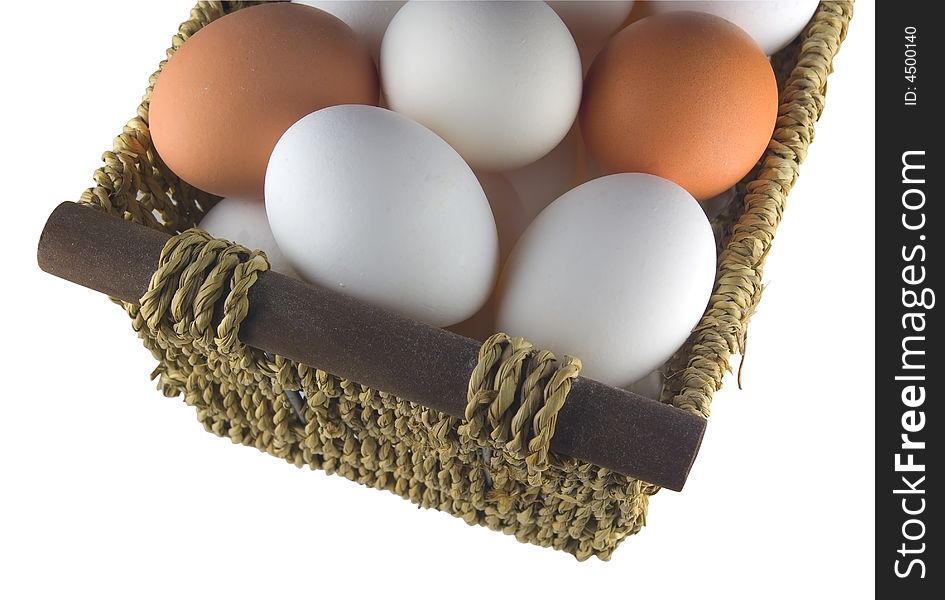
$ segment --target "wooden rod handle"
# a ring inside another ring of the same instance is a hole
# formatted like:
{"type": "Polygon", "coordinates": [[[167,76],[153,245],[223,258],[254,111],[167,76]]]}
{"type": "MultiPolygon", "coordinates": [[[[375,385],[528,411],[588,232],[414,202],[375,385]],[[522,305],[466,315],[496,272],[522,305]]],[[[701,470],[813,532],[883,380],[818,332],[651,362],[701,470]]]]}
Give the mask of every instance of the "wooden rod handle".
{"type": "MultiPolygon", "coordinates": [[[[480,342],[406,318],[321,287],[304,283],[275,272],[263,272],[249,293],[250,309],[239,331],[243,343],[375,388],[460,419],[464,415],[469,377],[477,362],[480,342]]],[[[681,410],[580,376],[574,381],[567,401],[559,413],[551,450],[677,491],[682,489],[704,436],[706,420],[681,410]]],[[[110,215],[90,207],[66,201],[53,211],[41,235],[38,251],[39,266],[46,272],[130,303],[137,303],[146,291],[169,235],[110,215]]]]}

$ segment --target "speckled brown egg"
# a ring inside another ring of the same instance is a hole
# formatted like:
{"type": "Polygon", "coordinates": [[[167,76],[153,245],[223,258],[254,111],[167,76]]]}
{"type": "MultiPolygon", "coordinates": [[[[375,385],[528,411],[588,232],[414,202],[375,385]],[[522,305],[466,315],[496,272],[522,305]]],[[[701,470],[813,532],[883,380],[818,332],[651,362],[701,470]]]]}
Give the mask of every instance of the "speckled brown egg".
{"type": "Polygon", "coordinates": [[[323,11],[297,3],[264,4],[238,11],[210,23],[186,41],[167,62],[154,87],[149,108],[149,124],[154,145],[161,158],[174,173],[197,188],[221,196],[262,198],[267,161],[279,137],[298,119],[321,108],[341,104],[374,104],[378,102],[379,82],[369,49],[344,22],[323,11]]]}
{"type": "Polygon", "coordinates": [[[640,172],[660,176],[679,184],[699,200],[708,199],[728,189],[748,173],[762,155],[772,135],[777,115],[778,93],[775,77],[767,57],[748,34],[724,19],[707,14],[684,12],[649,17],[634,23],[615,35],[596,59],[586,78],[579,120],[588,152],[607,173],[640,172]]]}

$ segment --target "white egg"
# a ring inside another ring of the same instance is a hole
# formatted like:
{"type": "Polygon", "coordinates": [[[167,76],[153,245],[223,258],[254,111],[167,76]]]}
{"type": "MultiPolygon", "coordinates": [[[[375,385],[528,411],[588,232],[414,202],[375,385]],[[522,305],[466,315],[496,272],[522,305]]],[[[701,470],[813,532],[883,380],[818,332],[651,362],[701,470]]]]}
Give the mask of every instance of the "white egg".
{"type": "Polygon", "coordinates": [[[502,274],[497,319],[498,330],[527,339],[538,347],[582,358],[584,375],[614,386],[628,386],[664,363],[683,343],[702,316],[713,288],[716,260],[714,235],[700,206],[687,191],[666,179],[644,174],[615,174],[590,181],[564,194],[544,210],[522,235],[502,274]]]}
{"type": "Polygon", "coordinates": [[[573,187],[576,183],[580,138],[576,124],[564,139],[550,152],[539,160],[518,169],[504,173],[506,177],[516,190],[531,220],[550,203],[573,187]]]}
{"type": "Polygon", "coordinates": [[[294,2],[308,5],[320,9],[333,15],[341,20],[354,30],[369,47],[376,62],[378,58],[381,42],[388,25],[396,12],[404,5],[405,1],[383,0],[293,0],[294,2]]]}
{"type": "Polygon", "coordinates": [[[544,2],[413,2],[406,3],[392,20],[382,42],[380,66],[383,89],[390,107],[429,127],[446,140],[478,171],[504,171],[524,166],[547,154],[564,138],[575,119],[581,98],[582,74],[579,54],[569,31],[559,17],[544,2]]]}
{"type": "Polygon", "coordinates": [[[548,4],[559,16],[570,30],[579,50],[584,70],[588,69],[596,56],[606,43],[611,35],[626,21],[634,5],[633,0],[548,0],[548,4]]]}
{"type": "Polygon", "coordinates": [[[816,10],[820,0],[776,0],[754,1],[720,0],[660,0],[648,2],[646,6],[649,14],[656,14],[675,11],[694,11],[712,14],[725,19],[737,25],[751,35],[766,54],[771,55],[786,46],[802,32],[816,10]]]}
{"type": "Polygon", "coordinates": [[[288,260],[305,280],[325,286],[433,325],[444,326],[464,320],[476,312],[488,298],[497,271],[498,243],[495,224],[488,202],[472,170],[449,145],[424,126],[389,110],[363,105],[341,105],[323,109],[300,119],[279,139],[270,158],[265,181],[266,206],[273,233],[288,260]]]}
{"type": "Polygon", "coordinates": [[[208,211],[199,224],[200,227],[215,237],[225,239],[242,245],[252,250],[263,250],[266,254],[272,270],[298,279],[298,276],[276,243],[268,221],[265,206],[262,200],[233,198],[228,197],[222,199],[208,211]]]}

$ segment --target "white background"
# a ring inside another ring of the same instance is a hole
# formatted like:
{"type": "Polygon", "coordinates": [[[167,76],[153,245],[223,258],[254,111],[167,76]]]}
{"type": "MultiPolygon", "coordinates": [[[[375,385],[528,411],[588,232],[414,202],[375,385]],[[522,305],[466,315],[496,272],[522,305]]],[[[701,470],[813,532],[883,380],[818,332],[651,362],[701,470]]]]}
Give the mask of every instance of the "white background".
{"type": "Polygon", "coordinates": [[[624,542],[610,562],[577,562],[569,555],[535,547],[339,478],[300,469],[206,433],[180,399],[165,399],[148,379],[155,362],[141,346],[123,312],[102,296],[39,272],[35,260],[35,246],[47,214],[63,200],[75,200],[134,108],[191,1],[16,3],[4,7],[4,51],[0,56],[0,164],[6,229],[0,300],[4,321],[0,329],[0,598],[211,596],[297,598],[328,594],[433,597],[596,597],[859,598],[871,595],[873,576],[873,431],[874,208],[873,3],[859,2],[848,40],[837,58],[823,117],[768,262],[765,295],[751,326],[741,392],[731,375],[715,399],[705,442],[684,493],[662,492],[652,499],[647,528],[624,542]]]}

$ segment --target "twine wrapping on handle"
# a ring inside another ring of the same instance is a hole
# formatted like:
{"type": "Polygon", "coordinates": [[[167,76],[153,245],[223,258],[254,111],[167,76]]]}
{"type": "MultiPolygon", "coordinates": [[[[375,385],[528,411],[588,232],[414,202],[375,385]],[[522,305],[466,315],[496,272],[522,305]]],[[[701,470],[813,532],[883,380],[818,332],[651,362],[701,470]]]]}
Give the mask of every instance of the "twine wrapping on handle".
{"type": "Polygon", "coordinates": [[[260,273],[269,269],[269,262],[262,250],[251,251],[240,245],[214,238],[202,230],[190,229],[169,239],[162,253],[148,290],[140,300],[140,314],[152,334],[173,341],[189,335],[223,354],[250,352],[238,339],[239,328],[249,309],[248,293],[260,273]],[[217,328],[212,327],[219,300],[225,296],[217,328]]]}
{"type": "Polygon", "coordinates": [[[560,364],[551,352],[536,349],[521,337],[512,337],[500,332],[486,340],[480,350],[478,363],[470,376],[465,417],[465,423],[459,426],[459,433],[485,444],[490,440],[503,444],[504,450],[517,460],[524,461],[530,485],[540,485],[541,475],[549,466],[549,446],[555,430],[557,415],[565,403],[572,381],[580,374],[581,360],[567,356],[560,364]]]}

